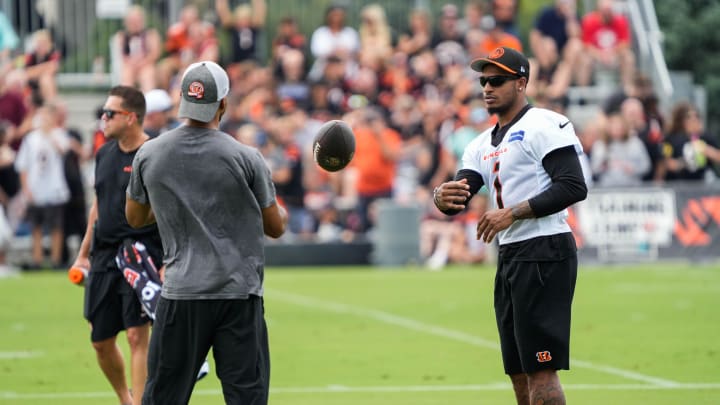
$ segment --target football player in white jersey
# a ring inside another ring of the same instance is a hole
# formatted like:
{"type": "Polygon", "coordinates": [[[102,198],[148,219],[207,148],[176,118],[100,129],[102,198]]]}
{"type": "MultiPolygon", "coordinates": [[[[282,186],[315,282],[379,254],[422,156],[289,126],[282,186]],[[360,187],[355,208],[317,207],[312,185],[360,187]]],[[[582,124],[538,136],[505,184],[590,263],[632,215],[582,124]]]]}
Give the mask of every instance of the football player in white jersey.
{"type": "Polygon", "coordinates": [[[499,253],[494,292],[494,303],[505,372],[510,376],[518,404],[566,404],[565,397],[557,373],[558,369],[569,369],[569,353],[571,308],[577,273],[577,255],[574,239],[566,220],[568,206],[586,198],[587,190],[578,156],[583,152],[571,122],[563,115],[528,104],[525,93],[529,75],[529,63],[524,55],[510,48],[500,47],[486,57],[472,61],[471,68],[479,72],[488,112],[498,116],[498,124],[477,136],[465,149],[462,166],[452,181],[444,183],[435,189],[433,198],[436,206],[447,215],[454,215],[465,209],[470,199],[484,185],[489,189],[492,208],[481,217],[477,227],[477,238],[489,243],[498,237],[499,253]]]}

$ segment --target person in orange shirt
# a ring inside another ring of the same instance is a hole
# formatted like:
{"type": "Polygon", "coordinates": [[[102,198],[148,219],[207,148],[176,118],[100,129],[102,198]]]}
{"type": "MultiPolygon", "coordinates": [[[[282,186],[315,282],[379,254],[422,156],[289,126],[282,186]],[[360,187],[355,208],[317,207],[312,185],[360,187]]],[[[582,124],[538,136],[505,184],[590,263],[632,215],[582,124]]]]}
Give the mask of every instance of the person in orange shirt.
{"type": "Polygon", "coordinates": [[[480,43],[480,54],[485,55],[489,54],[498,47],[508,47],[516,50],[522,53],[522,45],[519,39],[515,36],[504,31],[502,27],[496,24],[495,20],[492,16],[486,15],[481,20],[481,27],[486,33],[485,37],[480,43]]]}
{"type": "Polygon", "coordinates": [[[352,165],[357,173],[356,189],[358,194],[358,204],[357,211],[360,221],[360,230],[364,231],[372,227],[368,215],[368,209],[373,202],[379,198],[391,198],[395,176],[396,162],[400,154],[402,141],[399,134],[394,130],[388,127],[385,119],[381,113],[375,109],[367,108],[362,113],[360,123],[354,130],[356,141],[356,149],[352,165]]]}
{"type": "Polygon", "coordinates": [[[203,23],[197,6],[191,4],[182,8],[180,12],[179,20],[171,25],[166,32],[166,39],[164,45],[166,56],[157,64],[157,80],[156,87],[166,89],[170,87],[173,77],[183,70],[183,68],[196,60],[189,60],[192,56],[191,26],[203,23]]]}

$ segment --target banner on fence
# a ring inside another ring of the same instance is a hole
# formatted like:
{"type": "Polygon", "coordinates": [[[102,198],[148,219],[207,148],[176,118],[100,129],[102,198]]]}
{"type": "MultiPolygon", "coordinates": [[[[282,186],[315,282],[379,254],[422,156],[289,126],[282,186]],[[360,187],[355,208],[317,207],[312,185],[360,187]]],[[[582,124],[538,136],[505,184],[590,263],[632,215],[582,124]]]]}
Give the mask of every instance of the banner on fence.
{"type": "Polygon", "coordinates": [[[590,192],[586,200],[571,208],[569,222],[572,227],[582,258],[593,258],[603,261],[620,261],[632,259],[685,258],[713,260],[720,257],[720,187],[711,187],[705,184],[659,188],[609,189],[596,189],[590,192]]]}

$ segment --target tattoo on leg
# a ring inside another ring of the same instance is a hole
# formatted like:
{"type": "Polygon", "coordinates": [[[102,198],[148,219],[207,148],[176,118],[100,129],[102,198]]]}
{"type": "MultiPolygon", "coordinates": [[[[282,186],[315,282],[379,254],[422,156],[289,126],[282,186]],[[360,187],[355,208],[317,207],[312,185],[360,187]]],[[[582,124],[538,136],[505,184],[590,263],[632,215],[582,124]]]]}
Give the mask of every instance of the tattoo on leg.
{"type": "Polygon", "coordinates": [[[515,374],[510,376],[518,405],[530,405],[530,400],[528,386],[528,378],[526,374],[515,374]]]}
{"type": "Polygon", "coordinates": [[[563,390],[556,372],[554,371],[542,371],[529,376],[528,385],[529,383],[530,403],[532,405],[565,405],[566,402],[563,390]]]}

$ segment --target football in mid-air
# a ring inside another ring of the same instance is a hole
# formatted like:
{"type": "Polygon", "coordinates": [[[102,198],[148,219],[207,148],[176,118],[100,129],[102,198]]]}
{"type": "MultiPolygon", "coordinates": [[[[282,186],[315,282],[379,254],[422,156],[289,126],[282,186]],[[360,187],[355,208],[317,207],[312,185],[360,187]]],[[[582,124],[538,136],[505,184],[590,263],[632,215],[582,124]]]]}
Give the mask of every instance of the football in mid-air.
{"type": "Polygon", "coordinates": [[[341,170],[349,164],[353,157],[355,152],[355,137],[353,132],[349,125],[343,121],[339,120],[331,120],[322,125],[315,137],[313,144],[313,155],[317,164],[326,171],[333,172],[341,170]]]}

